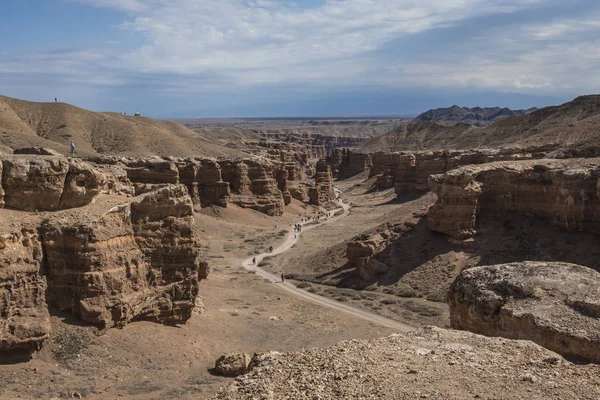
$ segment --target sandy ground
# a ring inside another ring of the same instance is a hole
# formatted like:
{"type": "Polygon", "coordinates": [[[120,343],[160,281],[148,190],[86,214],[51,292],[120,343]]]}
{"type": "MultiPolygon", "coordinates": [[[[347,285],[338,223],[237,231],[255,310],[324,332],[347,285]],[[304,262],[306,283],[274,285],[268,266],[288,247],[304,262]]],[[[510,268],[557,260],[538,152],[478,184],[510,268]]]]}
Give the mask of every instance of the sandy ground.
{"type": "Polygon", "coordinates": [[[180,327],[169,327],[146,322],[135,322],[122,329],[114,329],[97,337],[95,327],[81,326],[70,316],[54,313],[52,320],[55,334],[52,340],[28,362],[4,359],[0,363],[0,399],[69,398],[80,395],[87,399],[129,398],[134,399],[196,399],[212,397],[217,388],[228,383],[229,379],[212,375],[209,370],[214,366],[214,360],[225,352],[252,352],[266,350],[289,351],[332,345],[344,339],[380,337],[397,331],[300,298],[278,285],[242,268],[241,263],[253,253],[261,253],[270,245],[277,247],[286,240],[287,231],[293,222],[313,211],[295,203],[286,209],[286,214],[278,219],[235,207],[206,209],[195,216],[204,248],[213,268],[208,278],[200,283],[205,310],[180,327]],[[272,228],[276,219],[279,229],[272,228]],[[66,318],[71,324],[63,323],[66,318]]]}

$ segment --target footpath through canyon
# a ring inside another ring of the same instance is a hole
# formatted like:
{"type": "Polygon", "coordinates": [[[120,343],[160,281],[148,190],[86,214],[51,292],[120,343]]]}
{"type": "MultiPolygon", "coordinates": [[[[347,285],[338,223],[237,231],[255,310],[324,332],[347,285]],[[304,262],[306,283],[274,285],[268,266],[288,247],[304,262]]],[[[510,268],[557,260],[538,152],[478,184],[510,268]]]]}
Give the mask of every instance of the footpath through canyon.
{"type": "MultiPolygon", "coordinates": [[[[322,306],[328,307],[334,310],[350,314],[356,317],[387,327],[397,330],[399,332],[407,332],[415,330],[415,328],[407,324],[369,312],[352,307],[331,299],[299,289],[296,285],[288,281],[284,282],[276,275],[267,271],[259,266],[261,262],[264,258],[284,253],[290,249],[299,242],[302,233],[290,231],[285,241],[271,252],[263,253],[247,259],[241,264],[245,269],[254,272],[260,276],[273,282],[278,282],[282,288],[292,293],[301,298],[322,306]]],[[[333,216],[341,210],[342,214],[331,218],[323,216],[323,220],[319,219],[319,224],[329,224],[347,216],[351,206],[339,199],[340,208],[330,211],[333,216]]],[[[308,225],[302,229],[306,231],[314,228],[319,225],[308,225]]]]}

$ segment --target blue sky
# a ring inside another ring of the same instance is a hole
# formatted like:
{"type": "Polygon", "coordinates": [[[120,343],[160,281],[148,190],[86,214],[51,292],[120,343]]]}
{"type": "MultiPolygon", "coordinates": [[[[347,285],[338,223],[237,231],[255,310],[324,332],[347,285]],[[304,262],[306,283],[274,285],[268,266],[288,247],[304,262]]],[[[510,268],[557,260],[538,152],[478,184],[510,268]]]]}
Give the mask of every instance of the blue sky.
{"type": "Polygon", "coordinates": [[[382,0],[21,0],[6,3],[0,16],[0,94],[36,101],[60,100],[93,110],[137,112],[160,118],[250,116],[409,115],[452,104],[520,108],[557,104],[581,95],[600,91],[600,3],[596,0],[382,0]]]}

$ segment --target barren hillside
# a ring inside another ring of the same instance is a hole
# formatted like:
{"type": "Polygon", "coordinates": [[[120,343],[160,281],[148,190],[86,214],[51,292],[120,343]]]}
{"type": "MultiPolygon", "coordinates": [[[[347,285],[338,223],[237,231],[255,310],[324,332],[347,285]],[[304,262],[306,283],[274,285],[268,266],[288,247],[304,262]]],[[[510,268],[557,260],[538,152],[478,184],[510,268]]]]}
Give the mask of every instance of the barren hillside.
{"type": "Polygon", "coordinates": [[[517,147],[546,146],[550,149],[574,149],[600,147],[600,95],[580,96],[572,101],[559,106],[547,107],[523,116],[503,118],[488,127],[481,128],[465,124],[446,126],[433,122],[418,123],[399,128],[380,137],[371,140],[361,146],[362,151],[389,151],[450,148],[459,149],[506,147],[517,147]]]}
{"type": "Polygon", "coordinates": [[[68,146],[71,140],[75,140],[79,153],[106,153],[133,156],[160,155],[183,156],[226,156],[233,157],[241,155],[239,151],[225,147],[215,139],[192,131],[182,125],[173,122],[156,120],[144,117],[125,116],[118,113],[99,113],[81,109],[65,103],[36,103],[0,96],[0,144],[12,148],[35,145],[49,147],[62,152],[68,151],[68,146]]]}

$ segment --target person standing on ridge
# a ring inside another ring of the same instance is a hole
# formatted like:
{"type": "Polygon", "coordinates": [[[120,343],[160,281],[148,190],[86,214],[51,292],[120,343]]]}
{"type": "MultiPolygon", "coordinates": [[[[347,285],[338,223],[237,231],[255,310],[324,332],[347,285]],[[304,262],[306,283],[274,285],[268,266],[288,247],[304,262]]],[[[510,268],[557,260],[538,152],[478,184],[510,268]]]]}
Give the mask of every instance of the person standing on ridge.
{"type": "Polygon", "coordinates": [[[76,149],[75,144],[73,140],[71,140],[70,145],[70,152],[72,157],[74,157],[76,149]]]}

